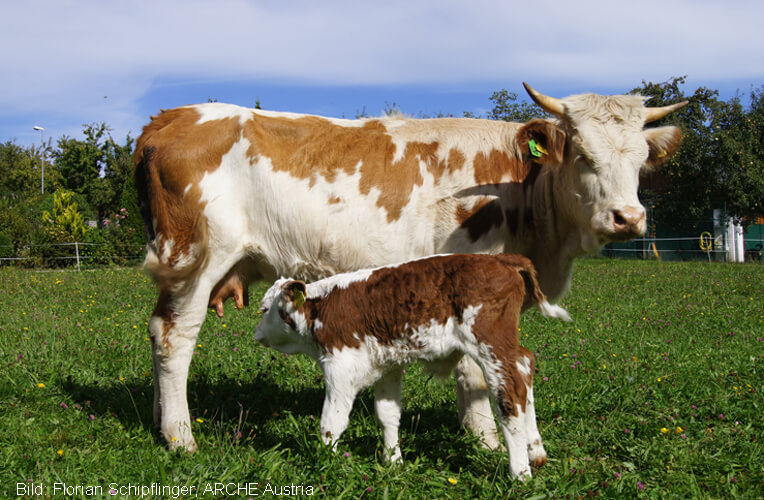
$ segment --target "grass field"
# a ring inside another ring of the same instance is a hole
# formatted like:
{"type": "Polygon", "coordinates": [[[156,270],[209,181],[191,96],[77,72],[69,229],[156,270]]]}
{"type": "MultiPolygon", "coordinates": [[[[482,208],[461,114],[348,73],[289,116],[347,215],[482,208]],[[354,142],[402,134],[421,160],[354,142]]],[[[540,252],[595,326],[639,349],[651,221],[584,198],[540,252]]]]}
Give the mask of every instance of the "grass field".
{"type": "Polygon", "coordinates": [[[380,458],[381,435],[374,419],[372,394],[367,390],[357,402],[336,455],[320,444],[317,425],[324,391],[320,373],[310,359],[266,350],[252,340],[262,286],[253,291],[253,307],[243,313],[229,308],[221,321],[210,311],[193,359],[188,392],[199,453],[191,455],[166,451],[153,430],[151,357],[146,327],[155,296],[153,283],[138,269],[115,269],[81,272],[37,272],[3,268],[0,277],[0,498],[14,498],[20,493],[44,498],[114,491],[117,497],[170,497],[186,486],[186,497],[213,498],[215,489],[239,497],[278,493],[311,493],[332,498],[543,498],[547,497],[660,498],[761,498],[764,491],[764,266],[595,260],[577,262],[571,292],[563,302],[575,319],[573,324],[547,320],[532,310],[523,317],[521,341],[537,355],[536,398],[539,426],[551,460],[527,484],[510,481],[506,453],[485,451],[457,425],[454,380],[429,380],[413,365],[404,378],[404,410],[401,428],[404,465],[385,465],[380,458]]]}

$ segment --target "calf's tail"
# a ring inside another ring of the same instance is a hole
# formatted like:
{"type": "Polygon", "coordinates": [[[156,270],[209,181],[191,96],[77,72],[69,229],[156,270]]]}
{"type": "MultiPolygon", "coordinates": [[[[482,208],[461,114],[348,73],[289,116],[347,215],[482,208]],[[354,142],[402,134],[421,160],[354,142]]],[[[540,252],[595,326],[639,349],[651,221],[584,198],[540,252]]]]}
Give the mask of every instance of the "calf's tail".
{"type": "Polygon", "coordinates": [[[526,286],[526,292],[528,297],[532,297],[532,301],[538,308],[542,315],[546,317],[560,319],[564,321],[571,321],[572,319],[567,311],[562,307],[549,303],[546,298],[539,285],[536,271],[532,264],[528,261],[526,266],[521,267],[518,272],[523,276],[526,286]]]}

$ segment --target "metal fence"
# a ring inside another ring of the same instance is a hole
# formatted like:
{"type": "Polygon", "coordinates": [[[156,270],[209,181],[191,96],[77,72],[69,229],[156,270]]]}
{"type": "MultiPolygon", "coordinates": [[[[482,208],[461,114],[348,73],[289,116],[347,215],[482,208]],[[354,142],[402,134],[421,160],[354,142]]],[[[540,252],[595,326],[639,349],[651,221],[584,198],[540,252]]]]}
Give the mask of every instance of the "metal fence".
{"type": "Polygon", "coordinates": [[[16,248],[10,245],[0,245],[0,265],[16,264],[27,267],[76,267],[78,271],[83,267],[93,267],[116,264],[137,264],[143,261],[145,254],[145,245],[74,242],[72,243],[31,244],[20,246],[16,248]]]}
{"type": "MultiPolygon", "coordinates": [[[[637,239],[626,243],[615,243],[606,245],[600,253],[603,256],[613,258],[653,259],[664,261],[703,260],[710,262],[764,262],[764,238],[749,237],[744,239],[744,253],[742,258],[736,258],[730,244],[730,240],[723,235],[714,237],[708,231],[692,237],[658,238],[650,237],[637,239]]],[[[73,243],[41,244],[22,245],[16,249],[9,245],[0,245],[0,265],[18,265],[24,267],[74,267],[78,269],[117,264],[123,265],[140,264],[145,256],[145,245],[127,245],[75,242],[73,243]]],[[[761,236],[760,232],[753,235],[761,236]]]]}
{"type": "Polygon", "coordinates": [[[705,260],[709,262],[763,262],[762,249],[764,245],[764,239],[748,238],[744,239],[744,250],[733,249],[729,240],[722,238],[715,238],[709,233],[702,233],[695,237],[657,238],[645,238],[637,239],[627,243],[609,244],[600,252],[602,256],[617,258],[652,259],[666,261],[705,260]]]}

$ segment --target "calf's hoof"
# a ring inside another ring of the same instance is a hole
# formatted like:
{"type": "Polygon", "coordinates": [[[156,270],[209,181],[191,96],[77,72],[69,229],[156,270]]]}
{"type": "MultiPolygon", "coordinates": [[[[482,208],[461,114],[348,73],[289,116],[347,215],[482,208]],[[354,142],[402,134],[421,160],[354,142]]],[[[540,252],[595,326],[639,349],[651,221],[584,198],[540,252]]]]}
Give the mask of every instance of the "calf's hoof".
{"type": "Polygon", "coordinates": [[[547,460],[547,454],[540,440],[536,440],[528,446],[528,451],[529,461],[532,466],[537,468],[542,466],[546,464],[547,460]]]}

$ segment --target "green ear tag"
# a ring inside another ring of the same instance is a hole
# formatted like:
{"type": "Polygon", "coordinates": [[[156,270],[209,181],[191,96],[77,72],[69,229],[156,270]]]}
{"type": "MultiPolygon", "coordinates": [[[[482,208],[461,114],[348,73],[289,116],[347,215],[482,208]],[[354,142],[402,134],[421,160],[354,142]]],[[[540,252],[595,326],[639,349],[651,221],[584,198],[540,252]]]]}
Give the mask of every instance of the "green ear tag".
{"type": "Polygon", "coordinates": [[[539,158],[542,156],[542,152],[540,151],[538,146],[535,140],[531,139],[528,144],[530,149],[530,154],[535,157],[539,158]]]}
{"type": "Polygon", "coordinates": [[[305,294],[300,290],[296,290],[295,293],[295,307],[299,309],[305,303],[306,299],[305,294]]]}

